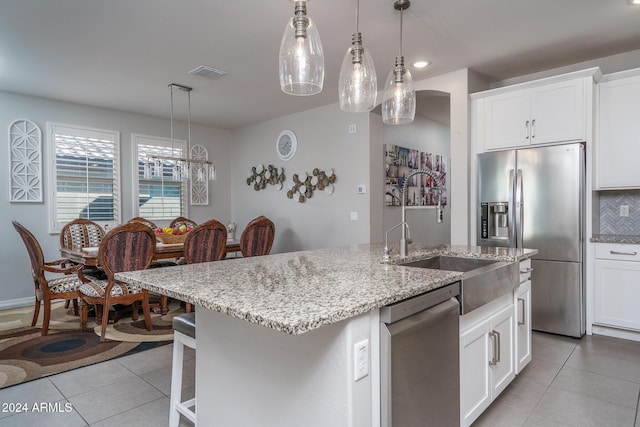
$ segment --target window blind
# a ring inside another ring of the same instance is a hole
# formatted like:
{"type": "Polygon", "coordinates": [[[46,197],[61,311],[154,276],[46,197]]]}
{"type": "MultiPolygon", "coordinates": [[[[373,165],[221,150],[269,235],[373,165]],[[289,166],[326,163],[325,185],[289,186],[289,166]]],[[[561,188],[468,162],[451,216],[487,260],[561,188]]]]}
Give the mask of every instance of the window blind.
{"type": "Polygon", "coordinates": [[[66,223],[76,218],[84,218],[98,222],[120,222],[119,142],[118,133],[91,129],[50,124],[50,133],[55,151],[53,171],[55,186],[53,193],[53,228],[58,230],[66,223]]]}

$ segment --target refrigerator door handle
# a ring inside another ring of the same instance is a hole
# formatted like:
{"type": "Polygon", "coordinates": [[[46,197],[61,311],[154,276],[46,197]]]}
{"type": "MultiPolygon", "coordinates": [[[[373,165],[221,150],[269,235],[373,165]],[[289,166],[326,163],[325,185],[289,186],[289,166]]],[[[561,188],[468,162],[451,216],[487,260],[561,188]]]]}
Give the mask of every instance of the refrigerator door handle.
{"type": "Polygon", "coordinates": [[[523,213],[524,209],[523,196],[523,181],[522,170],[518,168],[516,179],[515,197],[516,215],[516,247],[522,248],[524,247],[523,240],[523,221],[523,213]]]}
{"type": "Polygon", "coordinates": [[[516,215],[516,206],[514,202],[514,194],[515,174],[515,170],[511,169],[509,172],[509,196],[508,204],[509,208],[509,238],[511,247],[516,247],[517,243],[516,236],[516,215]]]}

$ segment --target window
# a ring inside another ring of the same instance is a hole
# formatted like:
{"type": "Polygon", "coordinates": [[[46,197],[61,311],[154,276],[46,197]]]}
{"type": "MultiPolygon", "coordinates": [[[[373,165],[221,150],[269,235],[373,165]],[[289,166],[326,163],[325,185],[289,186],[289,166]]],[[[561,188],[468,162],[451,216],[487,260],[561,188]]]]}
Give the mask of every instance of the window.
{"type": "Polygon", "coordinates": [[[120,217],[119,133],[114,131],[86,128],[77,126],[48,123],[49,150],[52,166],[50,170],[52,193],[50,231],[57,232],[68,222],[79,217],[88,219],[100,223],[120,223],[120,217]]]}
{"type": "Polygon", "coordinates": [[[186,205],[187,186],[182,180],[172,180],[174,163],[169,161],[163,161],[162,172],[161,176],[144,177],[144,167],[148,160],[149,156],[183,157],[185,142],[163,138],[139,135],[133,134],[132,138],[134,150],[134,156],[137,160],[134,175],[138,180],[136,197],[138,201],[138,210],[137,215],[152,220],[170,220],[180,216],[187,216],[186,205]]]}

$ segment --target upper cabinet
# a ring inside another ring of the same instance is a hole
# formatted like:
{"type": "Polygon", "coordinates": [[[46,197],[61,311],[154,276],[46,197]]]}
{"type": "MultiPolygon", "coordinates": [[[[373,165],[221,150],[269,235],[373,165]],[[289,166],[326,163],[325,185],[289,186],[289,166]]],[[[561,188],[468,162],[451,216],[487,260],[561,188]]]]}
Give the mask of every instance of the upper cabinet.
{"type": "Polygon", "coordinates": [[[598,72],[596,68],[530,82],[496,89],[472,95],[472,121],[472,128],[477,152],[523,147],[536,144],[545,144],[586,141],[588,125],[588,103],[593,85],[594,77],[598,72]]]}
{"type": "Polygon", "coordinates": [[[640,69],[605,75],[598,86],[596,154],[596,189],[613,189],[640,188],[640,177],[636,153],[640,142],[640,77],[640,69]]]}

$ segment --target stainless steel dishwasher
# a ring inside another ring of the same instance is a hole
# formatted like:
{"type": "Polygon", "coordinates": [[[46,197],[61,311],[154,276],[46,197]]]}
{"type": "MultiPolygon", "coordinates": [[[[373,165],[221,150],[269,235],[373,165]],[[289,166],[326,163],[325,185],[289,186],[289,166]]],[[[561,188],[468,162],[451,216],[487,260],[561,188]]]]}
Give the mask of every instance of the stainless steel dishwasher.
{"type": "Polygon", "coordinates": [[[460,293],[460,284],[458,282],[427,293],[381,308],[380,312],[381,376],[381,427],[456,426],[460,424],[459,344],[459,303],[456,298],[460,293]]]}

